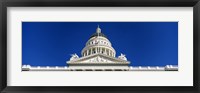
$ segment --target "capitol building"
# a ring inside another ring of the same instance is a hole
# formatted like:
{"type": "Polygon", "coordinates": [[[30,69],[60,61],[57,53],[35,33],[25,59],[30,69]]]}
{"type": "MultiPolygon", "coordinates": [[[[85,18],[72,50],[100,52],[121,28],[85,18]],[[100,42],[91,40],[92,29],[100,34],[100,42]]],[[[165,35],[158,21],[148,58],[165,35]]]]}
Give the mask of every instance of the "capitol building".
{"type": "Polygon", "coordinates": [[[23,65],[22,67],[22,71],[178,71],[178,66],[176,65],[167,65],[163,67],[157,66],[130,66],[131,61],[130,63],[126,57],[124,53],[123,55],[122,53],[118,56],[116,58],[116,52],[111,43],[106,36],[106,35],[103,34],[99,26],[98,26],[94,34],[91,35],[89,39],[86,43],[84,48],[83,48],[81,53],[81,57],[79,57],[76,53],[71,55],[71,58],[67,61],[66,62],[67,66],[60,66],[62,67],[56,66],[39,66],[23,65]]]}

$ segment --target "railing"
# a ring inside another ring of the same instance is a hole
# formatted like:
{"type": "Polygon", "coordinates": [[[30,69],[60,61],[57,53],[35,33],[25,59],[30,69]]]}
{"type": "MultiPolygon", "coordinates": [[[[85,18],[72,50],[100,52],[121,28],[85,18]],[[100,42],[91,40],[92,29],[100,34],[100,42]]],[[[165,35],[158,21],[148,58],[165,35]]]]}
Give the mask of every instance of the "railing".
{"type": "MultiPolygon", "coordinates": [[[[37,66],[23,65],[22,67],[22,71],[35,71],[33,70],[38,71],[72,71],[72,70],[76,71],[77,68],[70,67],[70,68],[66,66],[37,66]]],[[[178,66],[176,65],[168,65],[164,66],[160,67],[162,66],[133,66],[127,67],[129,68],[124,71],[178,71],[178,66]]],[[[107,69],[105,65],[103,68],[102,66],[102,71],[106,71],[103,69],[107,69]]],[[[95,70],[95,67],[93,67],[89,69],[94,70],[95,70]]],[[[85,69],[87,68],[82,68],[83,72],[84,70],[85,69]]],[[[117,68],[113,67],[112,70],[113,68],[113,70],[117,68]]],[[[119,69],[118,67],[117,69],[119,69]]],[[[122,69],[124,69],[123,67],[122,69]]]]}

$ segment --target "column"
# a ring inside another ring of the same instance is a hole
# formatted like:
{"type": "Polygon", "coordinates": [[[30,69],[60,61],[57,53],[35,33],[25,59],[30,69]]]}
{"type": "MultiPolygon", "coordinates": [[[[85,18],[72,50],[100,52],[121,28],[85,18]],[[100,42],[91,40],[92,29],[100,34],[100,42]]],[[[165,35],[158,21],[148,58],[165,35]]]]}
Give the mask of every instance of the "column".
{"type": "Polygon", "coordinates": [[[87,54],[85,55],[88,55],[89,50],[87,50],[87,54]]]}
{"type": "Polygon", "coordinates": [[[111,55],[110,52],[110,50],[108,50],[109,54],[109,57],[111,55]]]}
{"type": "Polygon", "coordinates": [[[90,50],[90,56],[92,53],[92,47],[90,50]]]}
{"type": "Polygon", "coordinates": [[[103,53],[101,51],[103,50],[101,49],[103,48],[99,47],[100,50],[99,53],[103,53]]]}
{"type": "Polygon", "coordinates": [[[103,48],[102,51],[103,54],[105,54],[105,48],[103,48]]]}
{"type": "Polygon", "coordinates": [[[88,48],[88,55],[90,55],[90,50],[88,48]]]}
{"type": "Polygon", "coordinates": [[[97,46],[95,49],[96,52],[94,53],[97,53],[97,46]]]}
{"type": "Polygon", "coordinates": [[[97,53],[99,53],[100,49],[101,48],[97,47],[97,53]]]}
{"type": "Polygon", "coordinates": [[[108,56],[109,54],[109,50],[107,48],[106,52],[108,56]]]}

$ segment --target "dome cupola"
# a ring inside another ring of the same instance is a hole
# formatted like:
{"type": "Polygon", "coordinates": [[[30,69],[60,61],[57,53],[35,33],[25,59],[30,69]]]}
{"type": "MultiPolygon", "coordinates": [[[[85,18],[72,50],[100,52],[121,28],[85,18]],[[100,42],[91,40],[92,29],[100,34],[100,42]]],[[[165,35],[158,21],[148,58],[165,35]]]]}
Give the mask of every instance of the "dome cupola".
{"type": "Polygon", "coordinates": [[[99,36],[107,38],[106,35],[105,36],[102,32],[101,34],[101,29],[99,28],[99,24],[96,30],[96,33],[92,34],[90,37],[90,38],[99,36]]]}

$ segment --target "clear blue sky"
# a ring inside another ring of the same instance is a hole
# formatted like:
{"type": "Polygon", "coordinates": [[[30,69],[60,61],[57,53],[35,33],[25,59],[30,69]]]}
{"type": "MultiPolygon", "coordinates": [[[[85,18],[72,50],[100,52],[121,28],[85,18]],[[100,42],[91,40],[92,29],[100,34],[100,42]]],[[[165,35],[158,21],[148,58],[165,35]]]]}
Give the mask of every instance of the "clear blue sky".
{"type": "Polygon", "coordinates": [[[131,66],[163,66],[171,64],[172,65],[178,65],[178,22],[22,22],[22,64],[28,64],[34,66],[66,66],[66,61],[68,61],[70,57],[70,54],[76,53],[81,57],[81,51],[85,46],[85,44],[89,38],[96,30],[98,23],[102,31],[108,38],[112,44],[113,47],[117,52],[116,56],[120,55],[120,53],[124,53],[129,61],[131,61],[131,66]]]}

